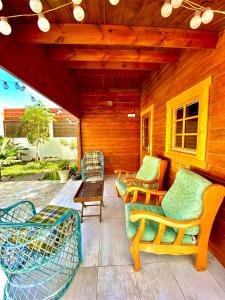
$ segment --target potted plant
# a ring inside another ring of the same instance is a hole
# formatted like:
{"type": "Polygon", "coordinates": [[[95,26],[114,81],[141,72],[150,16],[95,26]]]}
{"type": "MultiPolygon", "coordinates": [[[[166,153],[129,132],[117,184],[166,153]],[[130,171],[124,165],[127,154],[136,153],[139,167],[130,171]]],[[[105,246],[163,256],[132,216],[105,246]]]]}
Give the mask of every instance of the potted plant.
{"type": "Polygon", "coordinates": [[[68,181],[69,177],[70,169],[70,165],[68,164],[70,164],[68,160],[62,160],[59,164],[58,169],[58,173],[60,178],[60,182],[62,183],[66,183],[64,182],[68,181]]]}
{"type": "Polygon", "coordinates": [[[78,171],[77,161],[75,161],[71,163],[70,168],[70,177],[74,180],[79,180],[81,179],[81,175],[78,171]]]}

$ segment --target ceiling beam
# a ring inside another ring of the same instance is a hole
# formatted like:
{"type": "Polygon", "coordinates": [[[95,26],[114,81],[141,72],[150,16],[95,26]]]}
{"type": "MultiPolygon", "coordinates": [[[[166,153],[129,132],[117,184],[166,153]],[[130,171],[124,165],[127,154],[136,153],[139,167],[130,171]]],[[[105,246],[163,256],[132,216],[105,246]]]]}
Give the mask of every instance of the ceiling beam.
{"type": "Polygon", "coordinates": [[[123,46],[121,45],[140,47],[142,46],[147,47],[181,48],[215,48],[218,40],[218,33],[200,30],[166,28],[156,27],[142,27],[134,26],[112,25],[79,24],[51,24],[50,32],[44,33],[39,30],[36,24],[15,24],[13,29],[15,38],[17,38],[19,42],[24,43],[52,44],[93,45],[114,45],[123,46]]]}
{"type": "Polygon", "coordinates": [[[79,77],[77,78],[84,77],[115,77],[113,76],[120,77],[127,77],[125,76],[132,77],[141,77],[148,76],[150,73],[150,71],[142,70],[120,70],[96,69],[76,69],[78,70],[74,70],[74,73],[79,77]]]}
{"type": "Polygon", "coordinates": [[[111,70],[109,69],[116,70],[157,70],[160,68],[160,64],[152,63],[145,63],[125,62],[94,62],[96,61],[88,62],[84,61],[86,62],[79,61],[79,62],[72,61],[70,62],[64,62],[65,66],[69,69],[102,69],[111,70]]]}
{"type": "Polygon", "coordinates": [[[68,61],[100,61],[107,62],[111,61],[126,62],[142,62],[165,63],[173,63],[178,62],[179,58],[179,51],[173,50],[166,51],[157,49],[147,50],[122,50],[100,49],[83,49],[74,47],[70,49],[71,48],[63,48],[53,48],[48,51],[51,59],[55,60],[68,61]]]}

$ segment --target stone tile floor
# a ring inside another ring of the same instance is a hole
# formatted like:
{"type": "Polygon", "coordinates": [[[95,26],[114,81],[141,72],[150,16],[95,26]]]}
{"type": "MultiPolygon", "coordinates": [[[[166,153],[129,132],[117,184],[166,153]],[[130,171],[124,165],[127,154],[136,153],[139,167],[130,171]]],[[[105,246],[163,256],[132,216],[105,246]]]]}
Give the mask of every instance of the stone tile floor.
{"type": "Polygon", "coordinates": [[[64,185],[58,181],[10,181],[8,182],[0,182],[0,208],[2,208],[10,205],[21,200],[29,200],[33,202],[37,209],[39,210],[46,206],[50,201],[60,190],[64,185]]]}

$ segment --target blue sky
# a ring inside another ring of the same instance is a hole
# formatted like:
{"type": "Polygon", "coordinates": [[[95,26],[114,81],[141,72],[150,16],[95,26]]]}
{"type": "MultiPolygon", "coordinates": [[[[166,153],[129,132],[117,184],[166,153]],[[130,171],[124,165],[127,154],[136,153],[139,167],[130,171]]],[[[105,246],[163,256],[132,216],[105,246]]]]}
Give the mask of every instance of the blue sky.
{"type": "Polygon", "coordinates": [[[58,105],[51,101],[47,98],[43,96],[21,81],[4,70],[4,69],[0,68],[0,109],[9,108],[22,108],[28,105],[32,105],[36,102],[32,102],[31,98],[32,96],[37,100],[41,100],[47,107],[52,108],[59,107],[58,105]],[[15,83],[18,82],[20,86],[25,86],[25,90],[23,91],[16,89],[15,83]],[[9,82],[8,83],[9,88],[8,89],[4,89],[3,85],[3,81],[9,82]]]}

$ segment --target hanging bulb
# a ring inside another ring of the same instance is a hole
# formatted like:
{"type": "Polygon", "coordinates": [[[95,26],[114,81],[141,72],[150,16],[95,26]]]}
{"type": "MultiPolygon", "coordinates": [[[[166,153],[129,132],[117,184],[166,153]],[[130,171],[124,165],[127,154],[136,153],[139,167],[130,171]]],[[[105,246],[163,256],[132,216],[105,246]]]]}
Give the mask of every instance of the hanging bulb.
{"type": "Polygon", "coordinates": [[[72,0],[73,4],[76,5],[80,5],[82,2],[82,0],[72,0]]]}
{"type": "Polygon", "coordinates": [[[201,25],[202,21],[201,14],[200,16],[201,12],[200,11],[196,11],[195,14],[190,21],[190,26],[192,29],[196,29],[201,25]]]}
{"type": "Polygon", "coordinates": [[[119,2],[119,0],[109,0],[110,4],[113,5],[117,5],[119,2]]]}
{"type": "Polygon", "coordinates": [[[0,20],[0,32],[4,35],[10,35],[12,31],[10,24],[9,25],[8,21],[6,17],[1,17],[0,20]]]}
{"type": "Polygon", "coordinates": [[[15,84],[15,87],[18,91],[20,88],[19,83],[17,81],[15,84]]]}
{"type": "Polygon", "coordinates": [[[166,18],[170,16],[172,12],[172,8],[173,9],[171,4],[169,0],[166,0],[163,5],[161,9],[161,13],[162,17],[166,18]]]}
{"type": "Polygon", "coordinates": [[[211,22],[214,16],[214,11],[209,7],[207,7],[202,14],[202,22],[203,24],[207,24],[211,22]]]}
{"type": "Polygon", "coordinates": [[[3,81],[3,88],[5,89],[9,89],[9,86],[7,82],[5,81],[3,81]]]}
{"type": "Polygon", "coordinates": [[[171,4],[174,9],[178,8],[182,5],[183,1],[184,0],[171,0],[171,4]]]}
{"type": "Polygon", "coordinates": [[[3,8],[3,4],[1,0],[0,1],[0,10],[4,9],[3,8]]]}
{"type": "Polygon", "coordinates": [[[43,13],[42,13],[38,15],[38,26],[40,30],[44,32],[48,32],[50,29],[50,24],[46,17],[45,17],[43,13]]]}
{"type": "Polygon", "coordinates": [[[79,22],[83,20],[85,16],[85,14],[83,8],[79,6],[75,5],[73,11],[73,13],[75,20],[79,21],[79,22]]]}
{"type": "Polygon", "coordinates": [[[43,6],[40,0],[30,0],[29,3],[31,10],[36,13],[41,13],[41,12],[43,8],[43,6]]]}
{"type": "Polygon", "coordinates": [[[25,86],[21,86],[20,89],[20,91],[24,91],[25,90],[25,86]]]}

